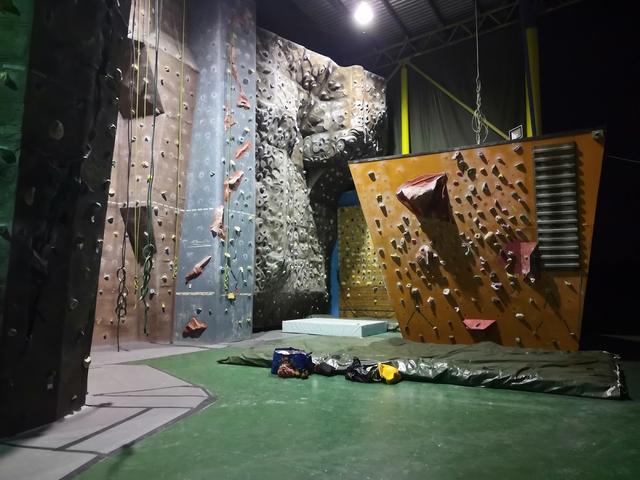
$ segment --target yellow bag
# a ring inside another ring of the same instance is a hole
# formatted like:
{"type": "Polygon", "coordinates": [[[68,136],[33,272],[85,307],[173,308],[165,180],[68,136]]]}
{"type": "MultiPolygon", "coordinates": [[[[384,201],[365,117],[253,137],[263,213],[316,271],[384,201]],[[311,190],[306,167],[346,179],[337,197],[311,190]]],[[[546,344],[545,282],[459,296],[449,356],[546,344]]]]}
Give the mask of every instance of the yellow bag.
{"type": "Polygon", "coordinates": [[[393,384],[397,383],[401,380],[401,376],[398,369],[390,365],[382,363],[378,363],[377,367],[379,376],[384,379],[387,384],[393,384]]]}

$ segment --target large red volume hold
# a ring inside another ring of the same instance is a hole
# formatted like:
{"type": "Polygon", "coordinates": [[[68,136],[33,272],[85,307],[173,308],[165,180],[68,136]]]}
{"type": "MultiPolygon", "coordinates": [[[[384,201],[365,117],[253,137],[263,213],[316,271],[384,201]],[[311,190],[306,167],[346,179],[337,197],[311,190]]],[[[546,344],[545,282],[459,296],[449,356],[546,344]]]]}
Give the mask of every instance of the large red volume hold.
{"type": "Polygon", "coordinates": [[[200,321],[197,317],[193,316],[185,326],[182,333],[183,338],[189,337],[192,338],[196,338],[200,337],[203,332],[209,327],[205,322],[200,321]]]}
{"type": "Polygon", "coordinates": [[[445,173],[436,173],[434,174],[424,174],[406,182],[399,186],[396,192],[396,196],[398,200],[420,219],[435,219],[445,221],[452,221],[448,192],[446,185],[447,181],[447,177],[445,173]]]}

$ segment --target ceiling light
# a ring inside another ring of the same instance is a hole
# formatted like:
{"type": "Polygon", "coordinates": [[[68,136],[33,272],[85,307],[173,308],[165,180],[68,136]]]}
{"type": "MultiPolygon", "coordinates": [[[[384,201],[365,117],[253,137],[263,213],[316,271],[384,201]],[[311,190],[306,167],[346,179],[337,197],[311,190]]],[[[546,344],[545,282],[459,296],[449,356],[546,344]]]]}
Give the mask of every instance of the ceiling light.
{"type": "Polygon", "coordinates": [[[372,19],[373,21],[374,14],[372,9],[368,2],[363,1],[359,3],[354,12],[353,17],[355,21],[358,25],[365,26],[371,23],[372,19]]]}

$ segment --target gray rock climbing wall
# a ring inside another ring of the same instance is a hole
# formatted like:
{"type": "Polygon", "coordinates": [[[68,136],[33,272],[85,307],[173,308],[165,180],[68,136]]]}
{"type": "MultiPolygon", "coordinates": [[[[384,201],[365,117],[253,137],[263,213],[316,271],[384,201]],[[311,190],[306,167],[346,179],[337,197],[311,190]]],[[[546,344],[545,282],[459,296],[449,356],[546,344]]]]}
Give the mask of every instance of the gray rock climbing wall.
{"type": "Polygon", "coordinates": [[[382,151],[386,116],[384,80],[358,66],[340,67],[330,59],[259,28],[257,35],[256,188],[256,264],[254,322],[257,329],[278,326],[283,319],[307,316],[311,313],[325,311],[327,307],[327,268],[330,249],[336,238],[337,197],[353,185],[347,166],[348,160],[380,155],[382,151]]]}
{"type": "Polygon", "coordinates": [[[254,248],[255,184],[255,69],[256,35],[254,4],[251,0],[229,0],[213,2],[203,0],[189,3],[187,11],[188,42],[200,74],[196,98],[191,150],[186,183],[186,203],[182,221],[179,273],[177,278],[174,338],[182,340],[185,327],[193,319],[208,326],[197,339],[203,342],[240,340],[248,337],[252,330],[254,248]]]}

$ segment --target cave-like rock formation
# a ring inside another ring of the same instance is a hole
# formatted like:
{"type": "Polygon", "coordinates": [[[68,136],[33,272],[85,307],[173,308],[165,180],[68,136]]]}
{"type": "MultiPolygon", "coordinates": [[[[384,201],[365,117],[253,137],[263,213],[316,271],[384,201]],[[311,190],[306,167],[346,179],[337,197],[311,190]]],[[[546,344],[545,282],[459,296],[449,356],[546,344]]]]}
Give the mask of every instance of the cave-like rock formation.
{"type": "Polygon", "coordinates": [[[256,250],[254,328],[278,326],[283,319],[302,317],[325,310],[328,298],[326,283],[329,251],[336,237],[336,204],[338,196],[353,184],[346,163],[352,159],[381,155],[385,126],[385,100],[384,79],[366,71],[361,66],[340,67],[329,58],[316,53],[267,31],[259,30],[257,37],[256,212],[256,250]]]}

